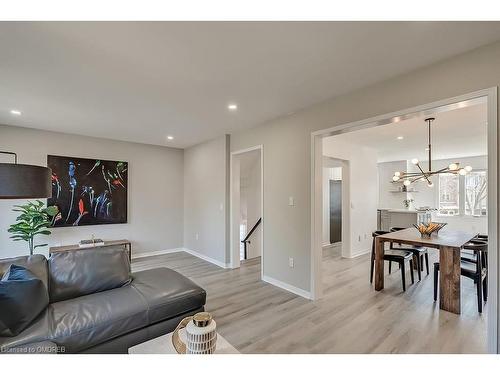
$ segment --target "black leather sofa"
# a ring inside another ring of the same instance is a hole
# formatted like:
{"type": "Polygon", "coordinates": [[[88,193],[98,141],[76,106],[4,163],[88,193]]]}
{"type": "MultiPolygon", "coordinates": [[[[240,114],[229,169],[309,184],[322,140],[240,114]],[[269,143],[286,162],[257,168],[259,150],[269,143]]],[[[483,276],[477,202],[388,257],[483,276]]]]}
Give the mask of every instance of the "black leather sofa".
{"type": "Polygon", "coordinates": [[[0,337],[0,352],[7,353],[12,352],[107,353],[126,353],[129,347],[173,331],[182,318],[204,310],[206,295],[205,291],[197,285],[177,272],[167,268],[157,268],[131,274],[129,261],[126,252],[121,249],[95,248],[54,254],[48,259],[41,255],[37,255],[0,260],[0,279],[11,263],[25,267],[44,282],[48,289],[50,302],[47,308],[25,330],[15,337],[0,337]]]}

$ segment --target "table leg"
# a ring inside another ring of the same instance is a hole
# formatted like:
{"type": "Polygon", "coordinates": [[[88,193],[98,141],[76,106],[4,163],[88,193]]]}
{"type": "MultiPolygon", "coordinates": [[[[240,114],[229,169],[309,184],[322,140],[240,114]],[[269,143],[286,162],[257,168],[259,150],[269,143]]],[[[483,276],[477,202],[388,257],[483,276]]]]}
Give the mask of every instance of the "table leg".
{"type": "Polygon", "coordinates": [[[439,281],[440,287],[440,308],[444,310],[459,314],[461,313],[461,302],[460,279],[461,270],[460,269],[460,249],[451,247],[440,247],[440,277],[439,281]]]}
{"type": "Polygon", "coordinates": [[[384,289],[384,246],[384,241],[375,236],[375,290],[379,291],[380,290],[384,289]]]}

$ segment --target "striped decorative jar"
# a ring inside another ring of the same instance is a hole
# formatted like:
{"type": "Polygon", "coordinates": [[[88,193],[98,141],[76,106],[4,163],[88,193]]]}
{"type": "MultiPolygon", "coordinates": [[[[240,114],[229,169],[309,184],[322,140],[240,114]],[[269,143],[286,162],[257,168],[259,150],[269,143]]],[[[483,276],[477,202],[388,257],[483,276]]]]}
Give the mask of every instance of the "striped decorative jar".
{"type": "Polygon", "coordinates": [[[217,336],[216,327],[216,323],[208,312],[202,312],[194,315],[194,316],[185,318],[179,323],[172,336],[172,342],[177,352],[181,354],[214,354],[216,347],[217,336]],[[186,342],[182,341],[179,335],[179,330],[185,327],[186,335],[186,342]]]}

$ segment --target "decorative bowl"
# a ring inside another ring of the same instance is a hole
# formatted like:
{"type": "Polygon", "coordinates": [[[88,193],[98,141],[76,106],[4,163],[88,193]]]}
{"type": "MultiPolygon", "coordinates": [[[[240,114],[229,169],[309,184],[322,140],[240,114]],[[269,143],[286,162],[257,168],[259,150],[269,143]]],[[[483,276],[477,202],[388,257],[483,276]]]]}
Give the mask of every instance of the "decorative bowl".
{"type": "Polygon", "coordinates": [[[447,223],[428,222],[430,223],[424,224],[425,223],[413,224],[413,225],[420,233],[422,238],[430,238],[433,232],[437,234],[443,227],[447,225],[447,223]]]}

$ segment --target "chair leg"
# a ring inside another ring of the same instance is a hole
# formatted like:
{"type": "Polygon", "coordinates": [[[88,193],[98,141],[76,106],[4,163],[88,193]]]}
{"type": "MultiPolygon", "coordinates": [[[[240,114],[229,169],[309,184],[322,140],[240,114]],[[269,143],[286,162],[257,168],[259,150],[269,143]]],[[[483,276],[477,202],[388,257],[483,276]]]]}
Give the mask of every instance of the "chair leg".
{"type": "Polygon", "coordinates": [[[419,256],[418,255],[416,259],[417,261],[417,272],[419,281],[421,281],[421,271],[423,268],[423,257],[419,256]]]}
{"type": "MultiPolygon", "coordinates": [[[[409,262],[410,268],[410,274],[411,278],[411,282],[413,285],[415,281],[414,280],[414,276],[413,261],[411,258],[409,262]]],[[[418,261],[417,262],[418,264],[418,261]]]]}
{"type": "Polygon", "coordinates": [[[483,298],[482,295],[482,285],[481,281],[476,279],[477,285],[477,294],[478,308],[478,312],[481,313],[482,313],[483,298]]]}
{"type": "Polygon", "coordinates": [[[438,285],[439,271],[435,265],[434,268],[434,301],[437,301],[437,295],[438,285]]]}
{"type": "Polygon", "coordinates": [[[487,277],[485,277],[485,279],[483,281],[483,297],[485,302],[487,301],[488,291],[487,277]]]}
{"type": "Polygon", "coordinates": [[[370,274],[370,283],[373,283],[374,265],[374,260],[375,262],[374,256],[374,252],[372,251],[371,257],[370,274]]]}
{"type": "Polygon", "coordinates": [[[392,263],[393,262],[389,261],[389,275],[391,273],[392,269],[392,263]]]}
{"type": "Polygon", "coordinates": [[[407,291],[406,290],[405,270],[405,268],[404,261],[399,263],[400,265],[402,281],[403,288],[403,292],[407,291]]]}
{"type": "Polygon", "coordinates": [[[427,275],[429,275],[429,258],[428,253],[425,253],[424,255],[425,259],[426,269],[427,275]]]}

